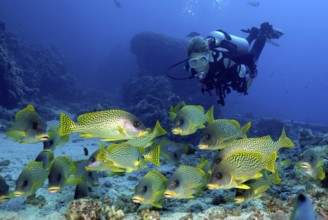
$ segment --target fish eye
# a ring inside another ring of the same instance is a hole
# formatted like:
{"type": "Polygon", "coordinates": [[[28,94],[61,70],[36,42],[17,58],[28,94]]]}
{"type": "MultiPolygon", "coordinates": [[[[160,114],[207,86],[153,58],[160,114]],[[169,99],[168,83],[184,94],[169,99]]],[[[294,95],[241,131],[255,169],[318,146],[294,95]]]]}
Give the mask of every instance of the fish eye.
{"type": "Polygon", "coordinates": [[[178,121],[179,126],[180,125],[184,124],[184,119],[180,118],[178,121]]]}
{"type": "Polygon", "coordinates": [[[143,192],[145,193],[147,190],[147,186],[143,186],[142,191],[143,192]]]}
{"type": "Polygon", "coordinates": [[[37,122],[33,122],[32,128],[35,130],[38,130],[40,126],[39,125],[37,122]]]}
{"type": "Polygon", "coordinates": [[[135,121],[133,124],[133,126],[137,128],[141,126],[141,123],[139,121],[135,121]]]}
{"type": "Polygon", "coordinates": [[[28,185],[28,181],[26,180],[24,180],[23,185],[23,187],[26,187],[28,185]]]}
{"type": "Polygon", "coordinates": [[[96,161],[95,157],[92,157],[88,160],[91,162],[95,162],[96,161]]]}
{"type": "Polygon", "coordinates": [[[312,162],[313,162],[314,158],[312,154],[309,158],[309,161],[312,162]]]}
{"type": "Polygon", "coordinates": [[[221,158],[216,158],[214,161],[214,163],[219,164],[221,162],[221,158]]]}
{"type": "Polygon", "coordinates": [[[223,178],[223,175],[220,171],[218,174],[217,172],[216,178],[220,180],[221,179],[223,178]]]}
{"type": "Polygon", "coordinates": [[[211,139],[211,135],[210,134],[206,134],[204,137],[205,140],[207,141],[211,139]]]}
{"type": "Polygon", "coordinates": [[[176,179],[173,183],[174,186],[179,186],[179,181],[177,180],[176,179]]]}
{"type": "Polygon", "coordinates": [[[57,181],[60,181],[61,179],[61,174],[57,174],[57,181]]]}

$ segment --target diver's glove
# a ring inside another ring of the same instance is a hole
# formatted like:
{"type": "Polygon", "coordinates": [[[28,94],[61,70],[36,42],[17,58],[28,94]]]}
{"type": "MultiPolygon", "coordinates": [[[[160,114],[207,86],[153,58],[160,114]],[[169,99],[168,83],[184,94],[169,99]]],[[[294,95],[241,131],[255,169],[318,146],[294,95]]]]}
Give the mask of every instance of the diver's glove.
{"type": "Polygon", "coordinates": [[[267,22],[265,22],[261,24],[260,33],[265,35],[267,37],[265,38],[273,39],[277,39],[279,38],[284,34],[282,30],[278,30],[280,29],[274,27],[270,24],[267,22]]]}
{"type": "Polygon", "coordinates": [[[202,72],[198,72],[200,73],[195,74],[195,77],[200,80],[202,80],[206,77],[206,73],[202,72]]]}

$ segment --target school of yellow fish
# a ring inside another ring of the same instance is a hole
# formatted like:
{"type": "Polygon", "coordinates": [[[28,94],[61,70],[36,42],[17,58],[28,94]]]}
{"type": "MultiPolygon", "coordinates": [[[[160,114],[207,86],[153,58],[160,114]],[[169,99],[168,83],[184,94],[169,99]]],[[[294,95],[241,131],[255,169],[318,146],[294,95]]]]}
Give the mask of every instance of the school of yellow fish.
{"type": "MultiPolygon", "coordinates": [[[[11,193],[8,188],[0,192],[0,201],[5,201],[12,197],[34,195],[39,188],[43,186],[46,179],[48,179],[48,190],[52,193],[58,192],[66,186],[76,186],[74,199],[88,196],[90,187],[99,185],[97,172],[108,171],[112,175],[144,169],[151,163],[160,167],[160,157],[177,165],[182,155],[194,153],[195,149],[186,143],[179,143],[158,137],[168,134],[158,121],[153,129],[147,129],[141,121],[131,113],[121,110],[109,110],[93,112],[79,115],[76,123],[65,113],[60,114],[59,127],[51,127],[46,133],[46,124],[35,111],[33,105],[28,105],[26,108],[17,113],[11,129],[6,135],[19,143],[31,143],[44,142],[44,150],[23,169],[16,182],[16,189],[11,193]],[[54,159],[54,152],[57,146],[67,143],[70,134],[78,132],[82,138],[97,138],[101,139],[98,150],[93,153],[88,160],[80,161],[74,161],[68,156],[59,156],[54,159]]],[[[207,189],[213,190],[237,188],[234,201],[241,202],[258,198],[273,184],[279,184],[280,180],[277,171],[281,166],[277,163],[279,149],[294,147],[293,142],[287,137],[284,128],[278,141],[273,141],[270,136],[254,138],[247,138],[246,132],[250,129],[251,121],[242,127],[236,120],[220,119],[214,119],[212,106],[206,113],[202,106],[187,105],[183,102],[170,108],[169,116],[173,125],[171,132],[175,135],[190,135],[202,128],[198,146],[199,150],[214,150],[218,152],[211,162],[201,158],[197,166],[180,165],[168,179],[159,170],[152,170],[142,177],[135,190],[132,200],[136,203],[140,203],[142,207],[155,207],[162,208],[161,202],[164,198],[175,199],[194,198],[207,189]]],[[[311,174],[322,179],[322,171],[316,164],[299,163],[299,167],[312,167],[311,174]]],[[[0,186],[6,182],[0,178],[0,186]]]]}

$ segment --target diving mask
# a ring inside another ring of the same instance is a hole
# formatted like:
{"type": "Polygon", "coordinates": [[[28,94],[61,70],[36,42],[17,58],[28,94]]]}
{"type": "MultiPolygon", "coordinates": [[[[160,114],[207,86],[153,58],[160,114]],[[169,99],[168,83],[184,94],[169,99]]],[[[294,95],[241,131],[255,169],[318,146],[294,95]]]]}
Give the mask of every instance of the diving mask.
{"type": "Polygon", "coordinates": [[[193,68],[197,68],[207,65],[209,62],[209,56],[207,55],[203,55],[201,56],[189,59],[188,62],[190,67],[193,68]]]}

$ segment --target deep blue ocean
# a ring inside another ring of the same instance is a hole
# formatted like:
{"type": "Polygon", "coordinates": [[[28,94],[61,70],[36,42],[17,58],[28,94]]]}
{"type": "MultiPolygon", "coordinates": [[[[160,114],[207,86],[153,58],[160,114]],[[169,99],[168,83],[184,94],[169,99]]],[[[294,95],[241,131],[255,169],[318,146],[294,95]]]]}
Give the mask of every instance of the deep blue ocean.
{"type": "Polygon", "coordinates": [[[237,113],[252,112],[268,116],[300,121],[327,124],[328,65],[326,57],[328,48],[327,40],[328,28],[327,24],[328,16],[327,12],[328,2],[324,0],[309,1],[261,0],[258,7],[253,6],[246,0],[137,0],[118,0],[120,8],[111,0],[58,0],[54,1],[34,0],[0,0],[0,20],[6,22],[7,28],[24,41],[49,46],[55,46],[68,59],[75,70],[75,77],[86,86],[90,87],[99,88],[107,92],[119,90],[119,86],[138,71],[134,55],[130,50],[130,40],[136,34],[142,31],[152,31],[187,40],[186,34],[194,30],[205,36],[213,30],[222,29],[236,36],[247,37],[240,29],[258,26],[263,22],[267,21],[284,31],[284,36],[277,40],[279,47],[267,44],[262,53],[258,63],[258,74],[247,96],[239,95],[235,93],[226,97],[229,102],[225,108],[237,113]]]}

